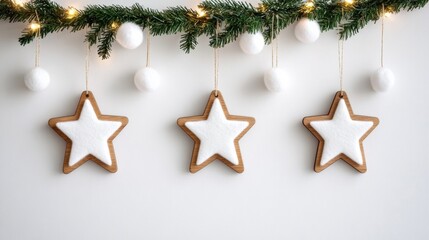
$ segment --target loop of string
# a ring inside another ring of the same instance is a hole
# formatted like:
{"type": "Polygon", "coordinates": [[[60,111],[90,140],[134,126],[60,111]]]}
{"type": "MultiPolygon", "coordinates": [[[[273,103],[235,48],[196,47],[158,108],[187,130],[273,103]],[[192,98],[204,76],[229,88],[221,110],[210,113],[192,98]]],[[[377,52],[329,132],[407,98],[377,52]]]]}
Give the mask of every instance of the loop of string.
{"type": "MultiPolygon", "coordinates": [[[[41,26],[38,26],[40,27],[36,30],[35,45],[35,67],[39,67],[40,63],[40,40],[41,30],[41,26]]],[[[36,20],[37,24],[41,25],[37,10],[35,10],[35,12],[36,20]]]]}
{"type": "Polygon", "coordinates": [[[150,61],[150,47],[151,41],[150,43],[151,38],[150,34],[150,30],[148,27],[146,41],[147,41],[146,52],[146,67],[150,67],[151,62],[150,61]]]}
{"type": "Polygon", "coordinates": [[[219,55],[218,42],[219,26],[219,22],[217,19],[216,24],[215,38],[214,57],[214,83],[215,95],[217,98],[218,94],[218,81],[219,63],[219,55]]]}
{"type": "Polygon", "coordinates": [[[87,42],[86,50],[85,65],[85,82],[86,94],[88,97],[89,93],[89,64],[90,48],[90,44],[91,43],[87,42]]]}
{"type": "Polygon", "coordinates": [[[271,37],[272,55],[272,68],[277,68],[278,66],[278,40],[277,36],[274,40],[274,33],[275,31],[277,35],[277,31],[279,20],[277,15],[273,15],[272,19],[271,30],[271,37]],[[275,20],[276,18],[276,22],[275,24],[275,20]]]}
{"type": "Polygon", "coordinates": [[[385,11],[384,2],[382,5],[382,11],[381,15],[382,13],[381,20],[381,61],[380,59],[381,63],[381,67],[384,67],[384,25],[385,11]]]}
{"type": "MultiPolygon", "coordinates": [[[[340,95],[342,98],[344,90],[343,87],[343,81],[344,63],[344,38],[343,40],[340,36],[339,38],[338,45],[338,54],[339,72],[339,77],[340,91],[341,93],[340,95]]],[[[343,26],[341,22],[340,25],[338,27],[338,34],[340,34],[340,32],[343,28],[343,26]]],[[[344,14],[343,10],[342,9],[341,20],[342,21],[344,14]]]]}

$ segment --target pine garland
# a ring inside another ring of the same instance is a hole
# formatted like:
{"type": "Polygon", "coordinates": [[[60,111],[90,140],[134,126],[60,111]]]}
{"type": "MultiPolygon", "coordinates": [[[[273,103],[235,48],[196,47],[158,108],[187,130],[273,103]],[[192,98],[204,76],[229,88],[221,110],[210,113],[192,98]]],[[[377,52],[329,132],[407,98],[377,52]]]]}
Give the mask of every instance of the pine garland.
{"type": "MultiPolygon", "coordinates": [[[[210,37],[210,47],[222,47],[234,41],[244,32],[253,32],[262,31],[267,45],[271,40],[271,24],[274,16],[278,22],[274,37],[283,29],[305,16],[319,22],[322,31],[336,29],[340,25],[340,37],[346,39],[354,35],[368,23],[379,19],[382,7],[393,13],[403,10],[409,11],[424,7],[429,0],[355,0],[353,4],[348,4],[343,0],[313,0],[314,5],[310,9],[303,0],[263,0],[257,8],[246,2],[227,0],[206,0],[198,6],[206,12],[203,17],[197,11],[182,6],[172,7],[162,11],[146,8],[137,3],[129,7],[117,5],[91,5],[82,10],[77,10],[76,17],[71,17],[66,13],[70,8],[61,6],[51,0],[35,0],[21,6],[12,0],[0,0],[0,19],[12,22],[41,22],[40,38],[52,33],[67,30],[73,32],[89,28],[85,39],[92,45],[97,45],[99,55],[104,59],[109,57],[115,37],[117,26],[125,22],[133,22],[150,31],[152,35],[165,35],[181,33],[180,48],[188,53],[198,45],[198,37],[204,35],[210,37]],[[218,22],[222,26],[216,42],[214,38],[218,22]]],[[[26,28],[19,39],[21,46],[30,43],[37,36],[37,31],[26,28]]]]}

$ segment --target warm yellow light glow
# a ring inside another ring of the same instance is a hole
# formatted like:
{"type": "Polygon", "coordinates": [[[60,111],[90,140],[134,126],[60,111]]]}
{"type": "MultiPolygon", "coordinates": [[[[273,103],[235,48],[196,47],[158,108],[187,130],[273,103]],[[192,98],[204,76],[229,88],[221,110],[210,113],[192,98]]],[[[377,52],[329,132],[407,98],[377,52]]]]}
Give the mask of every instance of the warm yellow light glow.
{"type": "Polygon", "coordinates": [[[41,27],[42,26],[38,23],[32,23],[30,24],[30,28],[32,31],[36,31],[40,29],[41,27]]]}
{"type": "Polygon", "coordinates": [[[70,7],[67,11],[67,17],[69,18],[73,18],[77,16],[78,14],[78,12],[76,8],[70,7]]]}
{"type": "Polygon", "coordinates": [[[354,0],[344,0],[344,3],[347,5],[353,5],[354,4],[354,0]]]}
{"type": "Polygon", "coordinates": [[[389,6],[390,7],[383,8],[383,17],[387,18],[392,16],[393,12],[394,14],[394,10],[393,8],[389,6]]]}
{"type": "Polygon", "coordinates": [[[207,12],[206,14],[206,11],[200,8],[197,8],[197,11],[196,9],[198,17],[202,17],[206,16],[207,12]]]}
{"type": "Polygon", "coordinates": [[[205,10],[200,7],[197,7],[196,12],[197,12],[197,16],[200,17],[205,17],[207,13],[205,10]]]}
{"type": "Polygon", "coordinates": [[[119,24],[115,22],[112,22],[111,27],[113,29],[117,29],[119,26],[119,24]]]}
{"type": "Polygon", "coordinates": [[[27,1],[29,0],[13,0],[14,1],[12,1],[14,5],[15,3],[15,5],[20,7],[24,7],[25,3],[29,2],[27,1]]]}
{"type": "Polygon", "coordinates": [[[311,0],[307,1],[304,5],[304,11],[307,13],[309,13],[313,11],[315,7],[315,5],[313,1],[311,0]]]}
{"type": "Polygon", "coordinates": [[[258,8],[260,12],[266,12],[266,8],[264,4],[260,3],[259,2],[258,8]]]}
{"type": "Polygon", "coordinates": [[[314,2],[313,1],[309,1],[307,2],[303,5],[307,8],[313,8],[314,6],[314,2]]]}

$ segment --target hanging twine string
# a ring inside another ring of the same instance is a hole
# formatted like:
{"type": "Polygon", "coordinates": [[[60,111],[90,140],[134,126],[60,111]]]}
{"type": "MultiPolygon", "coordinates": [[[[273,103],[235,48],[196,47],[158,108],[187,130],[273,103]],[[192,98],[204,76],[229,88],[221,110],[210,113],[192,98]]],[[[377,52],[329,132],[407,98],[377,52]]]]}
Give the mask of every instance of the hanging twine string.
{"type": "Polygon", "coordinates": [[[343,94],[343,79],[344,61],[344,41],[343,39],[339,39],[338,46],[338,52],[339,70],[339,77],[340,85],[341,97],[343,94]]]}
{"type": "Polygon", "coordinates": [[[275,16],[273,15],[272,19],[271,28],[271,42],[272,58],[272,68],[276,67],[275,66],[275,49],[273,41],[274,41],[274,20],[275,16]]]}
{"type": "Polygon", "coordinates": [[[35,67],[39,67],[40,63],[40,40],[41,30],[41,26],[37,10],[35,10],[35,13],[37,24],[39,24],[39,26],[37,30],[36,29],[35,46],[35,67]]]}
{"type": "MultiPolygon", "coordinates": [[[[278,37],[277,35],[275,42],[276,40],[276,69],[278,66],[279,59],[278,54],[278,45],[279,47],[278,41],[278,37]]],[[[277,14],[276,17],[276,33],[278,28],[279,23],[279,19],[277,14]]]]}
{"type": "Polygon", "coordinates": [[[274,40],[274,32],[278,33],[277,32],[277,31],[279,20],[277,15],[273,15],[272,19],[271,30],[271,37],[272,55],[272,68],[277,68],[278,66],[278,40],[277,36],[274,40]],[[275,18],[276,20],[276,25],[275,22],[275,18]]]}
{"type": "Polygon", "coordinates": [[[146,41],[147,41],[146,58],[146,67],[150,67],[151,64],[150,59],[150,44],[151,44],[150,40],[151,40],[150,30],[148,27],[146,41]]]}
{"type": "Polygon", "coordinates": [[[382,8],[381,25],[381,61],[380,59],[381,63],[381,67],[384,67],[384,26],[385,10],[384,3],[382,4],[382,8]]]}
{"type": "Polygon", "coordinates": [[[36,37],[35,46],[35,67],[39,67],[40,63],[40,42],[39,33],[37,33],[38,36],[36,37]]]}
{"type": "Polygon", "coordinates": [[[215,95],[217,98],[218,94],[218,85],[219,85],[218,81],[219,63],[219,55],[218,42],[219,26],[219,22],[217,19],[216,24],[215,38],[214,57],[214,83],[215,95]]]}
{"type": "Polygon", "coordinates": [[[91,43],[87,42],[86,50],[85,65],[85,82],[86,94],[88,97],[89,93],[89,64],[90,48],[90,44],[91,43]]]}
{"type": "MultiPolygon", "coordinates": [[[[341,93],[340,95],[342,98],[344,90],[343,87],[343,81],[344,63],[344,40],[340,38],[339,37],[338,46],[338,54],[339,72],[339,77],[340,91],[341,93]]],[[[343,24],[341,22],[338,27],[338,36],[343,28],[343,24]]],[[[343,19],[344,12],[343,8],[342,10],[341,19],[343,19]]]]}

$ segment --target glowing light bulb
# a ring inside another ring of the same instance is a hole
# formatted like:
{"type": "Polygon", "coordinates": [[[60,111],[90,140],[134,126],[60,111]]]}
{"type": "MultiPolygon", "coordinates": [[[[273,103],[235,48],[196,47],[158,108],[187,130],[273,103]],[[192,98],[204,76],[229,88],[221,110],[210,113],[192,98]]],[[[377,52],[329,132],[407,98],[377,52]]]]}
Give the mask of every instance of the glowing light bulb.
{"type": "Polygon", "coordinates": [[[24,7],[25,3],[29,2],[27,1],[29,0],[13,0],[13,2],[12,0],[13,4],[19,7],[24,7]]]}
{"type": "Polygon", "coordinates": [[[315,6],[313,1],[308,1],[303,5],[308,9],[310,9],[314,7],[315,6]]]}
{"type": "Polygon", "coordinates": [[[197,16],[201,18],[201,17],[205,17],[207,14],[207,12],[203,9],[201,7],[197,7],[196,12],[197,12],[197,16]]]}
{"type": "Polygon", "coordinates": [[[354,4],[354,0],[344,0],[344,3],[347,5],[353,5],[354,4]]]}
{"type": "Polygon", "coordinates": [[[261,3],[259,3],[258,8],[260,12],[266,12],[266,10],[267,10],[265,5],[261,3]]]}
{"type": "Polygon", "coordinates": [[[389,17],[392,15],[392,12],[388,12],[390,11],[384,13],[384,17],[388,18],[389,17]]]}
{"type": "Polygon", "coordinates": [[[41,27],[42,26],[38,23],[32,23],[30,24],[30,28],[32,31],[36,31],[40,29],[41,27]]]}
{"type": "Polygon", "coordinates": [[[389,6],[390,7],[384,8],[383,9],[383,17],[387,18],[392,16],[393,12],[394,14],[394,10],[393,8],[389,6]]]}
{"type": "Polygon", "coordinates": [[[113,29],[117,29],[119,26],[120,25],[116,22],[112,22],[111,27],[113,29]]]}
{"type": "Polygon", "coordinates": [[[309,13],[314,10],[315,6],[314,2],[311,0],[307,1],[304,5],[304,11],[307,13],[309,13]]]}
{"type": "Polygon", "coordinates": [[[76,17],[78,14],[78,12],[76,8],[72,7],[70,7],[67,11],[67,18],[71,19],[72,18],[76,17]]]}

